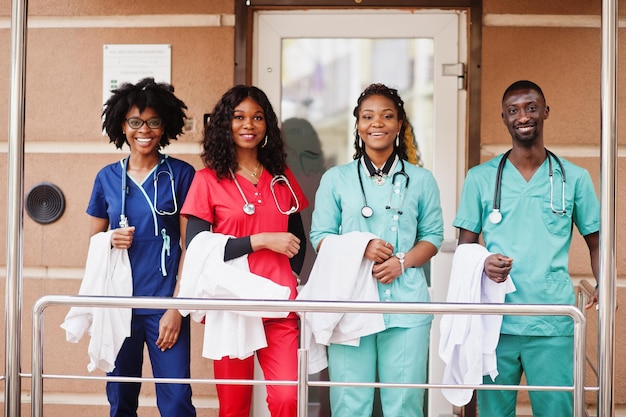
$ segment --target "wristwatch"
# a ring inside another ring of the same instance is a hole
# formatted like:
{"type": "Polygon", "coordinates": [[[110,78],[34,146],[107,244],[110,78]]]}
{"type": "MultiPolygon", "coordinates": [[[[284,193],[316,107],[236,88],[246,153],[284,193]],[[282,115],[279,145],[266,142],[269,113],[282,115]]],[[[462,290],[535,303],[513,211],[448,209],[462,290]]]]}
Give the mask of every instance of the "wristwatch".
{"type": "Polygon", "coordinates": [[[403,252],[397,252],[395,256],[397,257],[400,263],[401,267],[402,274],[404,274],[405,270],[405,265],[404,267],[405,259],[405,253],[403,252]]]}

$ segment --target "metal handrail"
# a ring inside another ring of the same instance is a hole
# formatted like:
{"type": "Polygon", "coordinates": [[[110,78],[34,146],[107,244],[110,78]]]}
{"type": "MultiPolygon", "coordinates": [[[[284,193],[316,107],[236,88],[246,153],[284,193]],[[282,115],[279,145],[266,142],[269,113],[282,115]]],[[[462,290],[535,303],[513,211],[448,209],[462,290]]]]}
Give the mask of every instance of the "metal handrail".
{"type": "MultiPolygon", "coordinates": [[[[577,306],[586,317],[585,307],[588,301],[593,295],[595,291],[595,287],[587,280],[581,280],[577,287],[577,306]]],[[[595,363],[589,355],[585,354],[585,359],[595,377],[596,377],[597,384],[593,389],[599,392],[599,375],[598,371],[597,360],[596,359],[595,363]]],[[[596,411],[596,415],[598,415],[599,407],[599,400],[597,397],[595,407],[596,411]]],[[[585,409],[586,417],[589,416],[589,412],[585,409]]]]}
{"type": "MultiPolygon", "coordinates": [[[[584,313],[584,309],[587,302],[592,295],[595,291],[595,287],[586,280],[582,280],[577,287],[577,295],[578,293],[577,301],[577,305],[580,310],[584,313]]],[[[586,356],[586,360],[595,376],[598,377],[598,371],[596,363],[595,364],[587,354],[586,356]]]]}
{"type": "MultiPolygon", "coordinates": [[[[49,376],[43,374],[43,313],[48,306],[57,305],[76,307],[85,307],[170,308],[188,310],[219,310],[285,312],[336,312],[433,314],[530,315],[555,316],[570,316],[574,322],[574,353],[573,386],[535,386],[489,385],[487,389],[526,390],[556,390],[573,392],[574,417],[584,417],[584,384],[586,321],[582,312],[576,306],[562,305],[474,304],[446,303],[390,303],[368,302],[304,301],[197,299],[149,297],[115,297],[47,295],[36,301],[33,307],[32,384],[32,417],[43,417],[43,378],[49,376]]],[[[298,417],[307,417],[308,386],[353,385],[357,386],[394,387],[398,386],[409,387],[469,389],[486,389],[486,385],[476,385],[349,383],[318,382],[308,381],[308,351],[300,348],[298,381],[252,381],[253,383],[290,384],[298,386],[298,417]]],[[[159,382],[180,382],[176,379],[158,378],[159,382]]],[[[225,383],[229,381],[220,379],[211,383],[225,383]]],[[[248,382],[244,380],[237,380],[239,384],[248,382]]],[[[191,379],[184,379],[188,384],[191,379]]]]}

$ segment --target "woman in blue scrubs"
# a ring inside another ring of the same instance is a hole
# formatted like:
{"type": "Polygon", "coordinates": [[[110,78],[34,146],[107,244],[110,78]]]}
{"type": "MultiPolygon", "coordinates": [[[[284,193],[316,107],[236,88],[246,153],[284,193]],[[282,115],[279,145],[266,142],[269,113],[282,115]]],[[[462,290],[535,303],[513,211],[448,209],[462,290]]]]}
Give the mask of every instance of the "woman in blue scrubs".
{"type": "MultiPolygon", "coordinates": [[[[310,235],[312,246],[319,251],[325,237],[357,231],[374,233],[378,238],[369,241],[363,256],[375,262],[372,273],[377,282],[380,302],[426,302],[430,300],[423,266],[437,253],[443,238],[443,222],[438,187],[432,174],[424,168],[414,165],[416,158],[412,132],[407,120],[403,102],[396,90],[381,84],[372,84],[362,92],[353,113],[356,118],[355,147],[355,160],[345,165],[332,168],[324,174],[317,191],[310,235]],[[413,147],[413,152],[407,152],[408,147],[413,147]]],[[[375,382],[377,377],[381,383],[422,383],[426,382],[431,315],[384,314],[385,330],[362,338],[358,347],[332,343],[328,349],[330,379],[334,382],[375,382]]],[[[330,390],[332,417],[372,417],[374,388],[334,386],[330,390]]],[[[380,391],[383,414],[391,416],[422,417],[423,413],[424,389],[385,388],[380,391]]]]}
{"type": "MultiPolygon", "coordinates": [[[[158,152],[183,132],[186,105],[174,95],[172,86],[146,78],[135,84],[124,84],[116,90],[105,104],[103,129],[117,148],[122,149],[125,144],[130,147],[130,154],[121,160],[106,166],[97,174],[87,210],[90,217],[90,235],[114,229],[111,239],[112,247],[128,250],[132,270],[133,296],[172,297],[175,292],[180,261],[183,254],[180,242],[184,242],[185,220],[179,213],[195,172],[194,168],[185,162],[158,152]]],[[[141,377],[144,343],[148,349],[154,377],[190,378],[190,350],[189,317],[183,319],[178,310],[132,309],[131,337],[126,338],[117,357],[114,370],[107,375],[141,377]]],[[[157,405],[162,416],[192,417],[197,413],[191,401],[191,387],[187,384],[156,384],[157,405]]],[[[140,383],[106,382],[111,417],[137,416],[140,383]]]]}

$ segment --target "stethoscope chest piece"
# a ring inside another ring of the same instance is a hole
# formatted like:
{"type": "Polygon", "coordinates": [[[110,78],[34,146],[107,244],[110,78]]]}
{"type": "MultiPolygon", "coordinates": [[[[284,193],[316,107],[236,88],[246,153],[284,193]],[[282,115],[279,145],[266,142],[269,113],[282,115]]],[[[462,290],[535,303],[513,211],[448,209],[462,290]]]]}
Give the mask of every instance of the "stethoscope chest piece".
{"type": "Polygon", "coordinates": [[[255,212],[255,207],[253,204],[247,203],[245,205],[244,203],[243,209],[244,213],[248,215],[253,215],[255,212]]]}
{"type": "Polygon", "coordinates": [[[362,216],[365,218],[370,218],[373,214],[373,210],[370,206],[366,205],[362,207],[361,212],[362,216]]]}
{"type": "Polygon", "coordinates": [[[489,221],[494,224],[499,224],[502,220],[502,215],[499,209],[493,209],[490,213],[488,217],[489,221]]]}

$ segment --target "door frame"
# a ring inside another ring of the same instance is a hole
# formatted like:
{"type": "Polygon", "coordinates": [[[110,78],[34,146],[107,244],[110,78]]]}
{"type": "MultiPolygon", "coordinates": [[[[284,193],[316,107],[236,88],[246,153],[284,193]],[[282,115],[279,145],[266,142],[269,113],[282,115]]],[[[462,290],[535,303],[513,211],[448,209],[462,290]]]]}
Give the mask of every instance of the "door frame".
{"type": "Polygon", "coordinates": [[[367,5],[353,0],[310,0],[306,1],[292,0],[235,0],[234,79],[235,84],[250,84],[252,80],[253,27],[254,15],[257,11],[266,10],[309,10],[314,8],[363,9],[391,8],[402,9],[450,9],[467,10],[469,19],[468,26],[468,58],[466,75],[467,79],[467,130],[465,164],[466,170],[480,163],[481,111],[481,92],[482,44],[482,30],[483,0],[376,0],[368,1],[367,5]]]}

